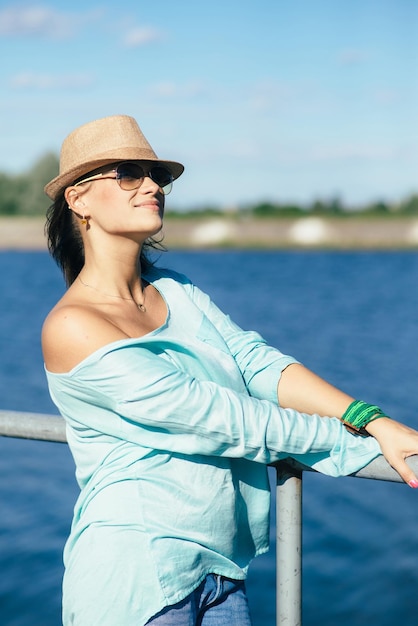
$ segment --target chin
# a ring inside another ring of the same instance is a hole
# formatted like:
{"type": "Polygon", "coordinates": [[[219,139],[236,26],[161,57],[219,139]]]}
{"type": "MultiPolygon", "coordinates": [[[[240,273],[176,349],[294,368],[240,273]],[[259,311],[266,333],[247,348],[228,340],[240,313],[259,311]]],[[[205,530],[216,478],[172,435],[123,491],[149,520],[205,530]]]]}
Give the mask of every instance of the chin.
{"type": "Polygon", "coordinates": [[[147,236],[147,238],[156,236],[157,235],[162,231],[163,225],[163,221],[164,220],[160,219],[158,221],[158,225],[157,225],[153,228],[148,229],[143,231],[147,236]]]}

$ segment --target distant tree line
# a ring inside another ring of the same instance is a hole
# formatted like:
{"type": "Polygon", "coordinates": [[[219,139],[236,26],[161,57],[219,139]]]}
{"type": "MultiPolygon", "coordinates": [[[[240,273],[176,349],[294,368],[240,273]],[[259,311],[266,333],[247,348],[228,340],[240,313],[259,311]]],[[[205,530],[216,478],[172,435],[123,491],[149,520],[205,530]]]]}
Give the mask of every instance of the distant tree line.
{"type": "MultiPolygon", "coordinates": [[[[231,214],[247,214],[262,217],[292,217],[302,215],[341,216],[347,216],[355,214],[383,216],[396,215],[418,215],[418,192],[396,203],[389,203],[382,201],[371,203],[359,208],[353,209],[344,205],[340,198],[336,197],[329,200],[316,200],[307,205],[301,206],[294,204],[263,202],[235,209],[228,209],[213,207],[201,208],[194,211],[170,211],[171,217],[205,216],[231,214]]],[[[43,191],[44,185],[58,174],[59,162],[57,155],[53,153],[47,153],[37,161],[31,169],[24,173],[13,175],[0,172],[0,215],[24,215],[29,216],[44,215],[50,201],[43,191]]]]}
{"type": "Polygon", "coordinates": [[[7,215],[37,215],[44,214],[47,208],[51,202],[45,194],[43,188],[47,182],[53,178],[58,174],[59,164],[57,156],[52,153],[48,153],[38,160],[35,164],[29,171],[15,175],[0,173],[0,214],[7,215]]]}
{"type": "Polygon", "coordinates": [[[379,201],[367,204],[361,207],[352,208],[347,206],[338,198],[334,198],[328,201],[316,200],[304,207],[292,204],[285,204],[261,203],[250,208],[251,213],[255,215],[262,216],[284,215],[293,216],[301,214],[328,216],[344,216],[356,214],[375,215],[379,216],[399,214],[418,214],[418,194],[413,194],[407,198],[394,203],[390,203],[383,201],[379,201]]]}

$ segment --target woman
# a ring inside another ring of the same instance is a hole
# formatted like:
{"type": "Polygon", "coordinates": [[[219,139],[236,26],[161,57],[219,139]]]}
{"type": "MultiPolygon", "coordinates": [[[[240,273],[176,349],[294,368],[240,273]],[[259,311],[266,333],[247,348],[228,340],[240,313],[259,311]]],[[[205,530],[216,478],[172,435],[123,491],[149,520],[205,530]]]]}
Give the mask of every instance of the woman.
{"type": "Polygon", "coordinates": [[[54,202],[48,212],[47,231],[50,250],[63,271],[69,289],[45,319],[42,341],[50,394],[67,422],[68,441],[75,460],[81,491],[64,555],[63,620],[66,626],[200,625],[250,625],[244,582],[251,558],[268,550],[269,494],[266,464],[290,456],[333,476],[355,472],[382,452],[410,487],[418,487],[418,480],[404,459],[418,452],[418,433],[386,417],[378,407],[355,401],[276,349],[269,347],[257,333],[242,331],[184,276],[154,267],[147,256],[153,239],[162,227],[165,196],[184,168],[179,162],[159,160],[132,117],[114,115],[85,125],[72,132],[62,144],[59,175],[44,188],[54,202]]]}

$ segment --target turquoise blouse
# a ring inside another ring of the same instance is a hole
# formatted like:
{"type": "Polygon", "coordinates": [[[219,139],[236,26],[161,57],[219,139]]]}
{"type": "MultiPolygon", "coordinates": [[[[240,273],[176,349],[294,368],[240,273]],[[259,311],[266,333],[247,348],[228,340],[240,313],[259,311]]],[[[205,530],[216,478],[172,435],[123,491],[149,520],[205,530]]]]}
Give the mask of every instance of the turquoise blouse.
{"type": "Polygon", "coordinates": [[[350,435],[336,418],[325,419],[278,407],[277,386],[282,371],[296,360],[267,345],[258,333],[241,330],[183,275],[154,268],[144,277],[158,289],[167,304],[168,315],[164,325],[144,337],[114,342],[96,351],[66,374],[46,373],[51,396],[67,424],[68,442],[76,463],[76,475],[81,491],[75,507],[72,528],[64,551],[63,616],[64,626],[130,626],[143,624],[165,606],[178,602],[192,592],[209,572],[237,579],[244,579],[251,559],[268,550],[269,516],[269,488],[266,464],[291,456],[321,472],[334,476],[353,473],[381,453],[376,440],[350,435]]]}

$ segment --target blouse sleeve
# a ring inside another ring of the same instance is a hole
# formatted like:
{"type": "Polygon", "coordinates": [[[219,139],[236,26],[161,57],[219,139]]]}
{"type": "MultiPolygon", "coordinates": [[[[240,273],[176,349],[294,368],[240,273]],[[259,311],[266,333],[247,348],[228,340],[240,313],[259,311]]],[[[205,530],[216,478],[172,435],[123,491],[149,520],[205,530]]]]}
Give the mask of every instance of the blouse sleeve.
{"type": "Polygon", "coordinates": [[[254,397],[278,403],[277,386],[283,371],[288,365],[299,362],[294,358],[284,354],[277,349],[268,345],[261,335],[254,331],[246,331],[241,328],[216,306],[207,294],[191,283],[185,283],[191,298],[222,336],[237,364],[240,370],[249,393],[254,397]]]}
{"type": "Polygon", "coordinates": [[[364,466],[381,452],[374,438],[364,438],[349,434],[336,418],[326,419],[299,413],[293,410],[280,408],[277,404],[235,392],[210,381],[199,380],[181,370],[154,345],[142,346],[136,344],[108,351],[93,363],[77,368],[69,375],[48,374],[51,396],[73,429],[89,429],[135,443],[145,447],[183,454],[243,458],[262,463],[271,463],[287,457],[292,457],[311,467],[333,476],[349,474],[364,466]]]}

